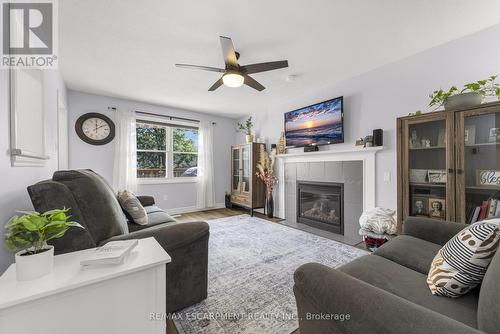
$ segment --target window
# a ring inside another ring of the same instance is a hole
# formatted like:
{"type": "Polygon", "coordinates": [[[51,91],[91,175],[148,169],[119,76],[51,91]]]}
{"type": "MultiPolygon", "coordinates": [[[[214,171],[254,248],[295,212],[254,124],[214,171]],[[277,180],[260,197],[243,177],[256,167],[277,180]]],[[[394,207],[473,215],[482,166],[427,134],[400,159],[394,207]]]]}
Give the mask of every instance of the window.
{"type": "Polygon", "coordinates": [[[188,178],[197,176],[198,144],[198,129],[194,127],[177,124],[167,124],[156,121],[144,120],[137,120],[136,126],[137,144],[137,176],[142,179],[153,178],[188,178]]]}
{"type": "Polygon", "coordinates": [[[196,177],[197,175],[198,142],[198,129],[178,128],[173,128],[173,173],[174,177],[196,177]]]}

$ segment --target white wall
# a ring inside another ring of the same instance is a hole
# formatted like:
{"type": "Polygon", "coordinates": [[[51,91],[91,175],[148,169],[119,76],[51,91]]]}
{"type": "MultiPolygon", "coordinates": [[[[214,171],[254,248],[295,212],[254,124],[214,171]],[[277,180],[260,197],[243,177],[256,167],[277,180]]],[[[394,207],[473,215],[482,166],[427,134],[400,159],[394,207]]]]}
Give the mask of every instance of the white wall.
{"type": "Polygon", "coordinates": [[[66,89],[63,81],[58,71],[54,70],[44,70],[44,80],[45,84],[44,97],[46,136],[46,149],[50,159],[45,167],[11,167],[9,151],[10,146],[9,87],[9,74],[7,70],[0,70],[0,176],[1,180],[0,195],[0,275],[13,260],[13,255],[4,248],[4,226],[8,219],[15,214],[17,210],[33,210],[26,187],[37,182],[51,177],[53,173],[57,168],[57,95],[59,90],[64,103],[66,103],[66,89]]]}
{"type": "MultiPolygon", "coordinates": [[[[223,203],[225,191],[230,191],[230,174],[229,170],[230,164],[230,146],[236,142],[235,120],[228,118],[147,104],[133,101],[83,93],[69,90],[68,95],[70,127],[69,144],[70,156],[69,163],[71,169],[89,168],[102,175],[111,183],[112,179],[114,150],[115,141],[102,146],[95,146],[87,144],[79,138],[74,130],[74,124],[79,116],[88,112],[98,112],[106,115],[114,120],[116,111],[108,110],[108,107],[115,107],[119,110],[133,110],[201,120],[208,120],[216,122],[214,129],[214,158],[216,203],[223,203]]],[[[170,184],[139,185],[138,194],[145,194],[154,196],[158,206],[169,211],[183,209],[187,210],[195,208],[196,202],[196,183],[180,183],[170,184]]]]}
{"type": "MultiPolygon", "coordinates": [[[[396,118],[418,110],[428,111],[427,105],[429,101],[428,94],[439,87],[448,88],[452,85],[461,85],[467,82],[483,79],[493,74],[500,74],[500,30],[500,24],[486,30],[440,46],[334,85],[325,84],[323,88],[309,91],[290,100],[273,103],[266,111],[252,115],[256,123],[255,129],[257,136],[265,139],[267,143],[276,143],[283,126],[283,113],[305,106],[342,95],[344,96],[345,134],[345,143],[322,148],[323,149],[337,149],[343,146],[352,147],[356,139],[371,134],[373,129],[380,128],[384,129],[384,142],[385,150],[377,154],[376,167],[376,205],[396,209],[396,118]],[[389,182],[383,182],[383,176],[386,171],[392,176],[389,182]]],[[[239,142],[245,141],[241,135],[239,142]]]]}

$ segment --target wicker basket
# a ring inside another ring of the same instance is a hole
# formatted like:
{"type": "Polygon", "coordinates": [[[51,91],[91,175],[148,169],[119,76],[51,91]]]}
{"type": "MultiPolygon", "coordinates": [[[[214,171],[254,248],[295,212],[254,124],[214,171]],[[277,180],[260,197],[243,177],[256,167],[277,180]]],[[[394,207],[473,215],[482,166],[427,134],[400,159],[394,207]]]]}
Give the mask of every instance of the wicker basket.
{"type": "Polygon", "coordinates": [[[383,238],[374,238],[366,236],[363,237],[365,245],[367,249],[368,250],[372,252],[374,251],[386,242],[388,241],[387,239],[383,238]]]}

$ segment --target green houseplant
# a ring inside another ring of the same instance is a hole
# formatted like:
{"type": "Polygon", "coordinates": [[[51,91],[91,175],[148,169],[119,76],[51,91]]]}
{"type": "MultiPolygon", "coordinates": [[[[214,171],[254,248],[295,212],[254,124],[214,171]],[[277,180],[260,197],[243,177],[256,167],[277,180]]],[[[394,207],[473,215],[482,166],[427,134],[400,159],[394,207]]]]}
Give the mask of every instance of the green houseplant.
{"type": "Polygon", "coordinates": [[[435,91],[431,94],[429,96],[431,100],[428,106],[438,108],[442,106],[446,109],[455,109],[477,105],[482,103],[483,98],[488,97],[495,97],[500,101],[500,85],[496,81],[497,75],[493,75],[487,79],[465,84],[460,91],[456,86],[452,86],[448,91],[441,89],[435,91]]]}
{"type": "Polygon", "coordinates": [[[28,280],[40,277],[51,272],[53,265],[54,247],[47,244],[47,241],[62,237],[69,228],[74,227],[84,228],[75,221],[69,221],[70,217],[67,213],[70,210],[65,208],[48,211],[43,213],[33,212],[29,212],[22,216],[13,216],[5,226],[5,246],[11,251],[16,252],[15,256],[16,262],[16,272],[18,280],[28,280]]]}
{"type": "Polygon", "coordinates": [[[253,126],[252,118],[251,116],[243,123],[238,123],[237,126],[238,126],[237,130],[240,131],[245,132],[246,136],[246,139],[247,143],[251,143],[253,140],[252,130],[253,126]]]}

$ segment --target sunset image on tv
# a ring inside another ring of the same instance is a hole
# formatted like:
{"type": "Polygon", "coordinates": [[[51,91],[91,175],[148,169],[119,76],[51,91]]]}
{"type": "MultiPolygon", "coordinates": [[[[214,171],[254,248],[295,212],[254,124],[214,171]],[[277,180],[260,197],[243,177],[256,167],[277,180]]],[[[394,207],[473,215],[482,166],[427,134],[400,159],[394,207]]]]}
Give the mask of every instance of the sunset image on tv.
{"type": "Polygon", "coordinates": [[[285,118],[286,146],[304,146],[313,144],[318,145],[343,142],[342,98],[338,98],[286,113],[285,118]]]}

